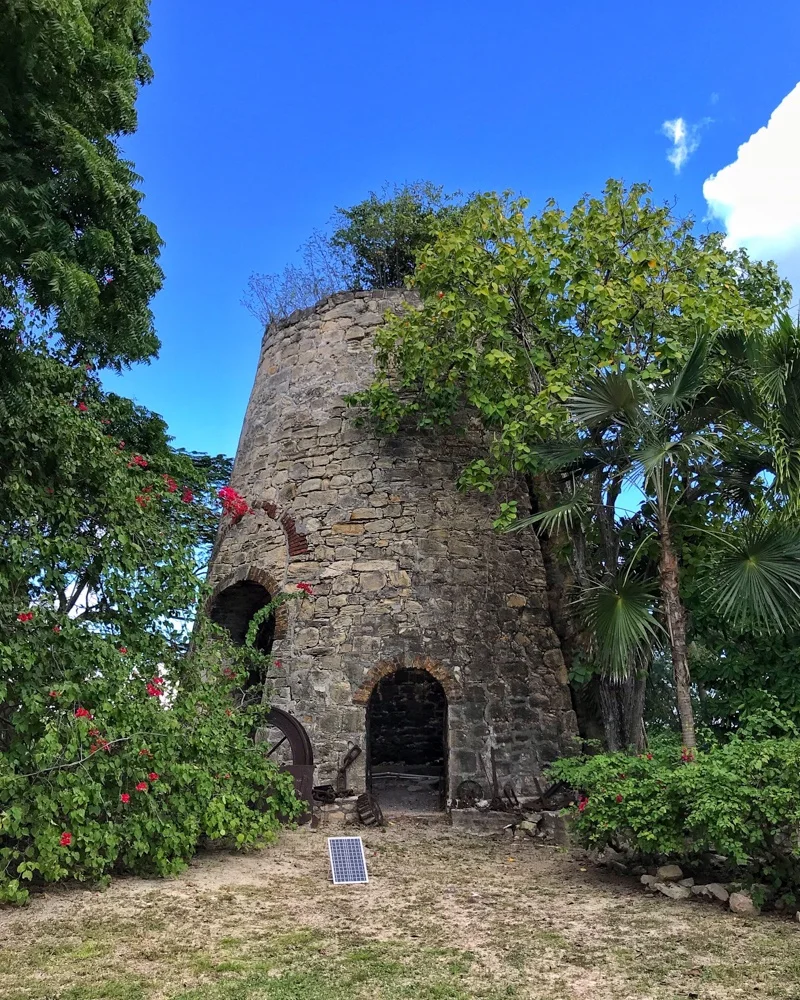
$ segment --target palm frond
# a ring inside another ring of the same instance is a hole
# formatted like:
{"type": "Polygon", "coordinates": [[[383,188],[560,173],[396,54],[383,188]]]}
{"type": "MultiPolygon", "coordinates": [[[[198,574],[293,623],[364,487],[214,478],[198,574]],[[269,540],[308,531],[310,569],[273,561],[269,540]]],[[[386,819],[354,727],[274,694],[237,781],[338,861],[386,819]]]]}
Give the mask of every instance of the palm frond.
{"type": "Polygon", "coordinates": [[[505,532],[514,532],[533,525],[539,525],[549,534],[556,534],[563,531],[569,531],[578,523],[586,521],[591,513],[592,505],[588,489],[578,486],[560,503],[546,510],[541,511],[528,517],[517,520],[504,529],[505,532]]]}
{"type": "Polygon", "coordinates": [[[598,664],[603,672],[615,680],[621,680],[628,676],[633,666],[655,647],[661,647],[666,634],[654,616],[654,583],[623,576],[608,584],[598,584],[587,589],[578,600],[581,614],[593,634],[598,664]]]}
{"type": "Polygon", "coordinates": [[[654,394],[660,409],[686,409],[694,399],[702,387],[705,381],[710,340],[705,336],[701,336],[697,340],[682,368],[677,372],[673,378],[654,394]]]}
{"type": "Polygon", "coordinates": [[[589,427],[594,427],[614,420],[628,424],[636,415],[645,397],[645,391],[642,384],[620,373],[604,373],[586,383],[582,391],[569,399],[566,406],[575,420],[589,427]]]}
{"type": "Polygon", "coordinates": [[[751,625],[766,631],[776,630],[782,632],[791,624],[800,620],[800,530],[777,521],[769,523],[753,523],[731,538],[722,537],[730,550],[716,569],[710,583],[717,609],[737,626],[751,625]]]}

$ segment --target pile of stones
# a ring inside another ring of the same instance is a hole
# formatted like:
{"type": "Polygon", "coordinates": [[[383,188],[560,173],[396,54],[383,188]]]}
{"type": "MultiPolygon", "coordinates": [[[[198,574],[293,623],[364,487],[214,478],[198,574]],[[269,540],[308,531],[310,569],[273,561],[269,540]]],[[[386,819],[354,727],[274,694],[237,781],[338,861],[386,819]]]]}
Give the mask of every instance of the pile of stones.
{"type": "Polygon", "coordinates": [[[760,911],[749,894],[739,891],[731,891],[722,884],[717,882],[697,885],[693,877],[684,878],[682,869],[678,865],[668,864],[658,868],[654,874],[641,874],[640,881],[648,890],[659,893],[672,899],[688,899],[693,897],[726,905],[731,912],[745,916],[756,916],[760,911]]]}

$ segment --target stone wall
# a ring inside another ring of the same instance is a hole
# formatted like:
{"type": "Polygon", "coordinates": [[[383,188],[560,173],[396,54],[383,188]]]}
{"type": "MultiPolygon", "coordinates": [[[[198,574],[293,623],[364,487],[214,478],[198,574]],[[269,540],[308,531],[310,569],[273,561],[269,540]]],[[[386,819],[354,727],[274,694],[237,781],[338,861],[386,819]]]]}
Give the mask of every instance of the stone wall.
{"type": "MultiPolygon", "coordinates": [[[[222,524],[210,570],[217,597],[235,580],[273,581],[272,588],[294,589],[298,581],[311,582],[316,596],[289,605],[288,619],[276,628],[273,650],[282,667],[271,671],[272,702],[296,715],[306,726],[314,748],[318,783],[333,781],[342,757],[353,743],[365,750],[365,717],[372,689],[381,677],[397,669],[425,669],[439,680],[448,697],[448,784],[450,796],[463,778],[475,779],[490,793],[492,747],[500,785],[510,779],[519,793],[530,793],[532,776],[567,748],[576,731],[562,656],[549,620],[541,555],[533,532],[501,536],[491,529],[497,498],[456,491],[456,478],[475,450],[476,429],[462,436],[414,435],[388,441],[355,424],[355,414],[345,406],[342,396],[368,385],[373,368],[372,334],[388,308],[403,309],[407,292],[338,293],[267,331],[236,457],[232,483],[258,511],[235,525],[222,524]]],[[[364,789],[366,752],[349,772],[349,787],[364,789]]]]}

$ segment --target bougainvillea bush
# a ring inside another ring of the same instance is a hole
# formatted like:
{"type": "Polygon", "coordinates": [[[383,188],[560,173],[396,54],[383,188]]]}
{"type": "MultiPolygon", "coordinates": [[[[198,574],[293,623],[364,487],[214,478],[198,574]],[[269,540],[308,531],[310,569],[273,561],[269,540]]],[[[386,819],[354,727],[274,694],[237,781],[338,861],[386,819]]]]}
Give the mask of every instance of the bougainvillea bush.
{"type": "Polygon", "coordinates": [[[265,843],[273,838],[281,822],[299,811],[290,776],[278,773],[251,738],[263,708],[241,705],[240,689],[247,672],[219,633],[189,660],[172,657],[153,674],[150,656],[47,611],[40,609],[22,614],[7,630],[2,652],[5,678],[13,661],[15,680],[0,690],[17,708],[0,760],[0,902],[24,902],[29,883],[58,881],[66,878],[95,879],[123,871],[170,875],[181,869],[204,839],[221,840],[235,847],[265,843]]]}
{"type": "Polygon", "coordinates": [[[290,780],[260,755],[252,738],[262,708],[260,695],[239,696],[245,678],[253,676],[253,649],[237,650],[208,622],[189,629],[201,603],[206,561],[220,515],[234,519],[219,495],[230,469],[226,459],[180,453],[170,446],[163,420],[126,400],[104,391],[93,366],[51,347],[45,335],[25,334],[4,353],[16,376],[14,391],[0,398],[0,901],[23,902],[30,884],[73,878],[99,878],[120,871],[175,872],[207,837],[240,846],[265,842],[298,811],[290,780]]]}
{"type": "Polygon", "coordinates": [[[778,890],[796,892],[800,891],[800,736],[792,723],[778,713],[765,712],[753,717],[741,730],[722,741],[712,740],[690,752],[669,740],[638,756],[622,753],[566,758],[555,762],[550,774],[569,783],[580,795],[573,809],[575,832],[584,845],[595,848],[627,846],[650,858],[670,858],[700,865],[711,854],[723,855],[744,881],[759,882],[778,890]]]}

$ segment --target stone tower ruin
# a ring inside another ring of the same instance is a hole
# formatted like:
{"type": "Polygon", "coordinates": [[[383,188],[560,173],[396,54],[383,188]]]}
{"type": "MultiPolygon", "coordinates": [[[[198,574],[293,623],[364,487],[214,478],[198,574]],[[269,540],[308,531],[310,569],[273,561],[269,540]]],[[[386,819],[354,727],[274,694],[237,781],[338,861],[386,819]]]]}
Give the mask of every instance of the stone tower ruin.
{"type": "Polygon", "coordinates": [[[387,440],[360,426],[342,398],[369,384],[373,370],[372,336],[387,311],[404,308],[409,294],[398,291],[339,293],[267,329],[230,481],[257,512],[232,525],[226,518],[219,532],[210,570],[212,616],[242,643],[251,616],[279,590],[294,590],[301,580],[311,584],[315,596],[284,605],[261,641],[281,664],[269,670],[270,703],[302,722],[313,750],[316,783],[373,791],[384,806],[403,801],[442,807],[468,789],[489,798],[509,782],[518,795],[534,794],[543,766],[565,751],[577,731],[562,654],[548,614],[544,570],[536,537],[531,531],[502,536],[492,529],[497,499],[456,489],[457,477],[475,453],[468,435],[414,434],[387,440]]]}

